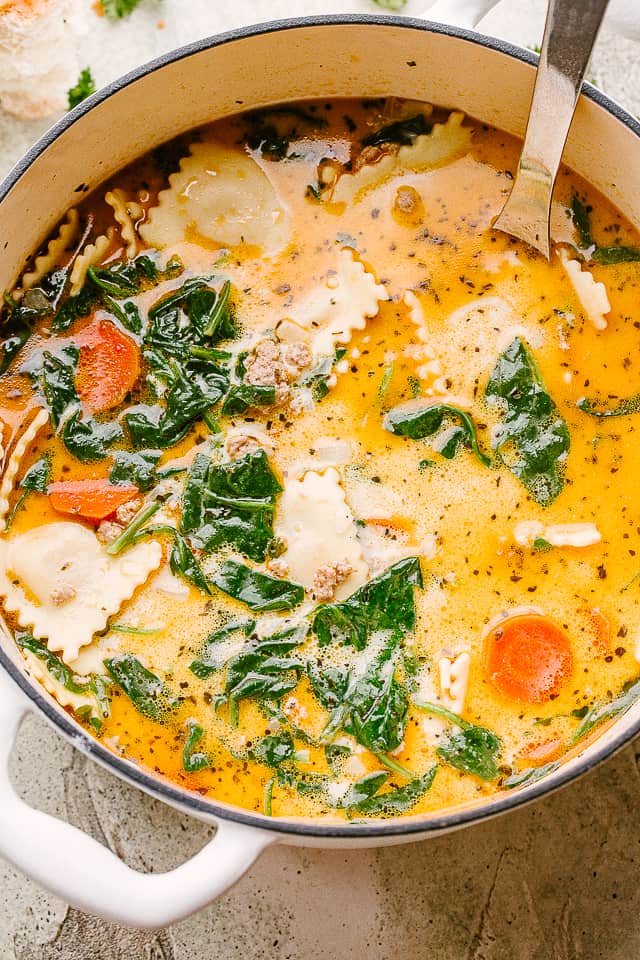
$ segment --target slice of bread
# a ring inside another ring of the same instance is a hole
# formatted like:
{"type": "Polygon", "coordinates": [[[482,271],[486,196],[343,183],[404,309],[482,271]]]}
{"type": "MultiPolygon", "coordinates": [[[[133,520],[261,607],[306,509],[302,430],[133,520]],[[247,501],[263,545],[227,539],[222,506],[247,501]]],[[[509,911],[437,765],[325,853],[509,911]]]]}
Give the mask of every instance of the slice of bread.
{"type": "Polygon", "coordinates": [[[81,0],[0,0],[0,106],[21,120],[47,116],[67,109],[67,90],[74,85],[78,76],[77,37],[85,30],[86,6],[81,0]]]}

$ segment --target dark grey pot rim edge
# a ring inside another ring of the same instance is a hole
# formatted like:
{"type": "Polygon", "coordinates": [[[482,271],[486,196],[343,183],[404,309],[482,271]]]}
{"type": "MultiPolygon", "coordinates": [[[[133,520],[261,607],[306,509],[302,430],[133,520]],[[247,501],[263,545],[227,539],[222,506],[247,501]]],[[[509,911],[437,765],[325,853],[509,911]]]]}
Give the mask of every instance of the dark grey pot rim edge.
{"type": "MultiPolygon", "coordinates": [[[[311,821],[288,821],[283,818],[270,818],[237,808],[224,806],[155,777],[143,768],[111,752],[47,699],[40,687],[32,683],[4,649],[0,648],[0,664],[28,698],[59,732],[77,748],[122,779],[158,799],[204,820],[218,818],[273,832],[278,835],[324,839],[364,840],[395,837],[408,840],[479,823],[532,802],[578,779],[628,744],[640,732],[640,714],[636,723],[592,749],[583,762],[555,775],[550,785],[545,777],[529,786],[498,795],[484,804],[454,809],[448,813],[421,818],[391,819],[369,824],[338,825],[311,821]]],[[[235,29],[176,48],[129,72],[101,89],[56,122],[25,154],[0,185],[0,203],[35,161],[70,127],[112,95],[163,67],[211,48],[254,36],[311,27],[336,26],[390,26],[451,36],[491,49],[534,66],[538,59],[534,53],[505,41],[483,35],[470,30],[419,19],[389,15],[341,15],[337,14],[279,20],[235,29]]],[[[620,105],[590,84],[584,84],[584,95],[611,114],[640,138],[640,123],[620,105]]]]}

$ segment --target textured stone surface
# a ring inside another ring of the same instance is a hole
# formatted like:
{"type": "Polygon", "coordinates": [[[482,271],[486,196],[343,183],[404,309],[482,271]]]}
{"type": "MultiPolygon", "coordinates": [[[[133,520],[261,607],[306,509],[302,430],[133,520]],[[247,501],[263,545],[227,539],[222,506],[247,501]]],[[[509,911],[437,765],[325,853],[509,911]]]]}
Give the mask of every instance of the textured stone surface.
{"type": "MultiPolygon", "coordinates": [[[[189,920],[157,935],[124,929],[70,909],[0,862],[0,960],[208,960],[313,958],[317,960],[430,957],[440,960],[630,960],[640,954],[640,893],[638,888],[640,841],[638,753],[630,747],[588,777],[536,805],[475,828],[422,843],[370,851],[320,851],[281,847],[270,848],[230,894],[189,920]]],[[[13,757],[13,775],[20,793],[33,805],[69,820],[111,847],[132,867],[145,870],[167,870],[204,845],[209,829],[149,799],[92,764],[57,737],[41,719],[31,717],[25,722],[13,757]]],[[[100,83],[172,46],[228,26],[281,14],[374,10],[368,0],[214,0],[147,0],[130,21],[114,29],[98,22],[82,47],[100,83]],[[164,30],[155,27],[160,16],[167,22],[164,30]]],[[[638,47],[604,30],[591,72],[596,82],[635,113],[640,113],[640,58],[638,47]]],[[[541,39],[543,0],[509,0],[487,18],[483,28],[531,46],[541,39]]],[[[7,170],[47,124],[21,124],[0,116],[0,173],[7,170]]],[[[410,0],[407,11],[418,14],[428,3],[410,0]]]]}

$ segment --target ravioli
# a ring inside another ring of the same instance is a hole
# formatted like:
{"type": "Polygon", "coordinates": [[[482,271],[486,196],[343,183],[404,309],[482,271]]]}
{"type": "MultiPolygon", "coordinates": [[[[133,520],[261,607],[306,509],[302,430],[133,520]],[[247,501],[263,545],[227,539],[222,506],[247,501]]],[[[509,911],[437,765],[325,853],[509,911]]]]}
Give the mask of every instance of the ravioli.
{"type": "Polygon", "coordinates": [[[180,170],[169,178],[171,187],[159,194],[158,205],[150,210],[147,222],[140,229],[140,235],[147,244],[162,249],[179,243],[195,235],[223,246],[249,245],[258,247],[266,255],[276,255],[290,240],[289,216],[268,177],[254,159],[242,150],[226,146],[213,140],[192,143],[189,156],[181,161],[180,170]]]}
{"type": "Polygon", "coordinates": [[[290,317],[297,325],[312,334],[311,341],[312,350],[317,357],[333,355],[336,347],[349,343],[355,331],[364,329],[368,319],[377,315],[380,303],[389,300],[386,288],[376,281],[374,277],[356,257],[352,249],[346,248],[339,251],[335,271],[330,271],[325,281],[291,312],[290,317]]]}
{"type": "Polygon", "coordinates": [[[50,650],[60,653],[65,661],[74,661],[81,648],[91,643],[95,633],[104,629],[109,619],[162,562],[162,548],[158,542],[147,542],[136,545],[122,557],[113,558],[106,554],[93,533],[85,527],[73,522],[58,522],[35,528],[25,533],[0,542],[1,571],[0,576],[0,594],[4,599],[5,610],[15,614],[20,626],[31,629],[35,638],[46,640],[50,650]]]}
{"type": "Polygon", "coordinates": [[[463,126],[464,114],[457,112],[452,112],[445,123],[435,123],[430,133],[418,136],[411,145],[401,146],[397,152],[385,155],[375,163],[364,163],[356,173],[345,173],[340,176],[331,195],[332,203],[360,202],[368,191],[399,175],[422,172],[445,163],[463,154],[469,149],[471,142],[471,130],[463,126]]]}
{"type": "Polygon", "coordinates": [[[275,527],[275,534],[282,539],[286,547],[280,559],[286,564],[290,578],[311,590],[318,570],[324,566],[336,562],[346,562],[351,568],[351,573],[336,589],[336,599],[346,596],[366,581],[368,570],[357,535],[357,529],[336,469],[329,468],[323,472],[308,471],[300,478],[287,482],[280,500],[275,527]]]}

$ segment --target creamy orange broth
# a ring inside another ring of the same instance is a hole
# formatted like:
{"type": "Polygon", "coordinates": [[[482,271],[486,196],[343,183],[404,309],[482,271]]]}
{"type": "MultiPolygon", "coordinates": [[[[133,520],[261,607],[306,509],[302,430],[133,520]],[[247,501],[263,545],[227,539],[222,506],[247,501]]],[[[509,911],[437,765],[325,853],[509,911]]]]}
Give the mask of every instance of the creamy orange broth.
{"type": "MultiPolygon", "coordinates": [[[[563,170],[556,194],[551,262],[490,226],[510,188],[519,142],[470,119],[470,146],[431,167],[398,171],[350,203],[331,202],[331,184],[314,197],[319,171],[331,166],[341,178],[358,166],[362,138],[387,124],[422,113],[422,106],[394,101],[323,101],[300,106],[316,123],[284,112],[267,114],[263,121],[292,136],[286,160],[246,147],[265,173],[290,220],[289,240],[275,256],[263,257],[257,244],[227,247],[184,220],[181,235],[155,256],[160,267],[179,256],[185,271],[131,296],[143,315],[189,277],[208,275],[217,293],[228,279],[240,339],[217,347],[249,351],[334,274],[340,249],[348,247],[390,296],[345,345],[323,398],[298,409],[296,380],[283,404],[250,408],[244,415],[196,417],[184,438],[163,448],[158,467],[192,465],[195,446],[226,462],[227,431],[260,427],[270,466],[282,486],[307,471],[337,470],[358,539],[376,539],[380,573],[403,557],[419,557],[424,587],[414,587],[417,628],[405,632],[401,645],[416,656],[417,677],[398,660],[395,680],[406,690],[407,716],[397,750],[372,752],[341,727],[323,738],[328,716],[301,670],[298,684],[277,702],[242,699],[235,719],[224,699],[225,662],[253,640],[236,636],[220,646],[220,667],[201,679],[190,669],[207,636],[233,618],[254,618],[262,637],[285,623],[312,621],[319,602],[310,588],[301,606],[273,614],[254,614],[213,585],[210,596],[182,578],[170,582],[171,594],[154,589],[155,571],[68,663],[78,685],[90,674],[109,675],[101,660],[130,653],[163,682],[175,705],[159,720],[146,717],[113,678],[108,688],[109,716],[80,710],[80,718],[108,747],[192,791],[270,815],[362,819],[367,807],[343,809],[347,788],[373,771],[389,773],[377,794],[403,789],[438,765],[430,789],[425,779],[412,801],[380,810],[377,815],[427,812],[462,804],[510,787],[509,778],[564,757],[588,707],[613,699],[639,674],[634,654],[639,623],[640,520],[635,493],[640,461],[636,415],[592,418],[576,406],[584,396],[609,405],[640,390],[637,360],[639,262],[584,265],[604,285],[611,305],[605,330],[596,329],[560,263],[560,248],[575,258],[580,244],[569,210],[575,194],[591,207],[591,234],[600,247],[640,245],[636,232],[606,200],[570,170],[563,170]],[[491,449],[503,410],[485,403],[484,391],[496,361],[515,336],[523,339],[570,434],[570,451],[560,469],[564,487],[549,505],[540,504],[491,449]],[[486,672],[486,638],[500,618],[528,613],[545,616],[568,638],[573,666],[550,695],[533,704],[504,695],[486,672]],[[494,777],[482,777],[453,765],[439,752],[461,728],[416,706],[417,701],[453,708],[440,681],[440,661],[470,654],[469,678],[459,704],[465,722],[486,728],[499,738],[494,777]],[[413,399],[414,405],[446,402],[471,414],[490,467],[483,466],[466,446],[446,460],[428,439],[408,439],[385,430],[385,414],[413,399]],[[523,521],[540,521],[546,530],[558,524],[593,524],[602,539],[588,546],[521,545],[514,532],[523,521]],[[255,759],[261,738],[291,734],[297,753],[277,769],[255,759]],[[197,724],[203,733],[192,749],[202,756],[202,769],[187,772],[183,753],[188,731],[197,724]],[[346,749],[331,766],[325,747],[335,741],[346,749]],[[423,312],[423,337],[411,316],[423,312]]],[[[94,319],[94,308],[64,331],[52,332],[52,312],[35,321],[31,337],[0,380],[5,470],[14,445],[36,408],[46,403],[37,371],[43,348],[55,354],[94,319]]],[[[141,204],[134,220],[147,223],[192,140],[216,141],[236,150],[257,125],[241,115],[214,125],[135,163],[106,186],[141,204]]],[[[127,434],[101,459],[81,464],[51,427],[40,432],[19,464],[18,482],[47,450],[51,481],[109,478],[115,450],[127,447],[127,434]]],[[[45,491],[26,496],[4,536],[5,545],[43,525],[71,521],[95,532],[100,522],[57,512],[45,491]]],[[[380,651],[385,639],[373,634],[361,653],[337,641],[320,648],[311,631],[293,655],[325,666],[351,666],[356,675],[380,651]]],[[[116,226],[100,265],[126,260],[120,230],[101,189],[81,202],[80,223],[89,225],[85,244],[116,226]]],[[[209,579],[229,555],[253,569],[269,569],[230,546],[194,554],[209,579]]],[[[176,497],[162,508],[162,523],[179,528],[184,474],[167,481],[176,497]]],[[[99,420],[116,420],[130,404],[145,400],[146,362],[141,377],[121,407],[97,415],[99,420]]],[[[33,626],[28,615],[7,602],[7,620],[21,637],[33,626]]],[[[399,148],[388,143],[364,155],[372,167],[399,148]]],[[[97,312],[138,342],[104,301],[97,312]]],[[[40,609],[51,602],[23,582],[23,594],[40,609]]],[[[172,540],[160,534],[163,567],[167,567],[172,540]]],[[[56,669],[45,653],[26,667],[56,669]]],[[[49,268],[70,265],[72,245],[49,268]]],[[[9,495],[10,511],[25,491],[17,487],[9,495]]],[[[150,504],[158,492],[153,484],[141,496],[150,504]]],[[[148,249],[136,231],[136,255],[148,249]]],[[[446,120],[447,111],[436,111],[429,122],[446,120]]],[[[347,577],[340,600],[351,594],[347,577]]],[[[6,579],[21,585],[10,567],[6,579]]]]}

